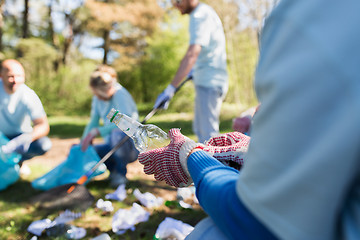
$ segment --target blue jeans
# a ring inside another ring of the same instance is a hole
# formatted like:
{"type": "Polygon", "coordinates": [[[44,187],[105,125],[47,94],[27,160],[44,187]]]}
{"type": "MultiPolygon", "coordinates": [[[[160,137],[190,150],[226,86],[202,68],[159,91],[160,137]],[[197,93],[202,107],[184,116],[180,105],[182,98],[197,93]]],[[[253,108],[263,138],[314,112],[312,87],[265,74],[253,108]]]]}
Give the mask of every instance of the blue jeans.
{"type": "MultiPolygon", "coordinates": [[[[31,143],[28,150],[25,154],[22,154],[22,159],[21,157],[20,163],[26,160],[28,160],[36,156],[39,156],[44,154],[51,149],[52,145],[51,140],[47,137],[43,137],[41,138],[36,140],[31,143]]],[[[10,136],[5,136],[10,140],[20,135],[21,134],[16,134],[18,135],[10,136]]]]}
{"type": "MultiPolygon", "coordinates": [[[[116,172],[124,176],[126,175],[127,171],[127,164],[132,162],[137,159],[139,153],[135,147],[133,141],[130,137],[121,147],[110,156],[108,160],[105,161],[105,164],[110,172],[116,172]]],[[[100,158],[103,158],[117,143],[121,141],[121,139],[128,136],[120,130],[116,129],[111,132],[111,133],[106,140],[104,144],[98,144],[94,145],[94,149],[95,149],[100,158]]]]}

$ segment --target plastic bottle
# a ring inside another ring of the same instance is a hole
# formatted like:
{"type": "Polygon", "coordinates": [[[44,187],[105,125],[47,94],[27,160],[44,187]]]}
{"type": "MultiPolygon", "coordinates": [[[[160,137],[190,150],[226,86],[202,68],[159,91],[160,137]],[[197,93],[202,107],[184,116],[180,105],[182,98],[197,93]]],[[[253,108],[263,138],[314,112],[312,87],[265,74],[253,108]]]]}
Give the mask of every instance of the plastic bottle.
{"type": "Polygon", "coordinates": [[[158,148],[163,147],[169,144],[170,140],[165,132],[161,129],[155,125],[149,124],[144,125],[122,113],[113,108],[108,114],[107,117],[110,121],[116,124],[118,128],[119,128],[126,134],[133,139],[135,146],[139,152],[143,152],[158,148]]]}

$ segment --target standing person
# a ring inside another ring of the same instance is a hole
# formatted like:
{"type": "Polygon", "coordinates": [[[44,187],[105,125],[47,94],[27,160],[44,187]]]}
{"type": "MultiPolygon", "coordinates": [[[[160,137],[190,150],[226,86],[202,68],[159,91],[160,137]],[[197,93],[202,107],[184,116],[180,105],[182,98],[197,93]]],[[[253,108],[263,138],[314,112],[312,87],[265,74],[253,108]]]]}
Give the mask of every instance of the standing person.
{"type": "Polygon", "coordinates": [[[169,102],[175,93],[176,89],[192,69],[192,76],[195,86],[196,93],[194,114],[193,129],[198,138],[198,142],[204,142],[213,136],[219,133],[219,118],[222,102],[228,90],[228,80],[226,60],[226,56],[225,37],[221,21],[215,11],[209,6],[196,0],[177,0],[172,3],[182,14],[189,14],[190,18],[189,28],[190,40],[188,49],[172,81],[162,93],[158,97],[153,108],[167,108],[169,102]]]}
{"type": "MultiPolygon", "coordinates": [[[[116,72],[111,66],[101,65],[93,72],[90,78],[90,87],[94,95],[92,99],[91,113],[90,120],[83,133],[81,144],[81,148],[84,152],[92,142],[94,138],[101,135],[104,139],[104,143],[93,145],[100,158],[104,157],[119,141],[127,135],[116,127],[116,125],[111,123],[106,117],[112,108],[114,108],[134,119],[138,119],[138,113],[136,105],[130,93],[121,85],[117,81],[117,76],[116,72]],[[100,119],[102,120],[104,126],[100,126],[100,119]]],[[[105,163],[110,173],[109,177],[110,185],[114,188],[121,184],[125,184],[127,181],[126,177],[127,169],[127,164],[136,160],[138,155],[138,153],[131,138],[129,138],[105,163]]]]}
{"type": "Polygon", "coordinates": [[[0,151],[5,154],[9,154],[15,152],[21,155],[20,164],[24,161],[36,156],[41,155],[50,150],[52,144],[50,140],[47,136],[50,129],[47,117],[40,99],[39,98],[36,93],[25,84],[25,72],[21,63],[13,59],[7,59],[2,62],[1,67],[0,94],[0,132],[10,140],[6,145],[1,146],[0,151]]]}
{"type": "Polygon", "coordinates": [[[312,0],[293,1],[289,0],[281,0],[265,23],[261,38],[260,56],[256,72],[255,89],[261,106],[254,117],[249,148],[245,157],[246,161],[240,172],[221,164],[205,152],[200,150],[195,143],[174,130],[170,131],[171,142],[167,147],[140,154],[139,160],[144,166],[146,172],[175,186],[188,182],[190,176],[195,184],[198,199],[200,204],[210,217],[198,224],[187,239],[271,239],[313,240],[360,239],[360,127],[360,69],[358,65],[360,61],[360,28],[356,27],[360,19],[360,2],[355,0],[338,1],[312,0]]]}

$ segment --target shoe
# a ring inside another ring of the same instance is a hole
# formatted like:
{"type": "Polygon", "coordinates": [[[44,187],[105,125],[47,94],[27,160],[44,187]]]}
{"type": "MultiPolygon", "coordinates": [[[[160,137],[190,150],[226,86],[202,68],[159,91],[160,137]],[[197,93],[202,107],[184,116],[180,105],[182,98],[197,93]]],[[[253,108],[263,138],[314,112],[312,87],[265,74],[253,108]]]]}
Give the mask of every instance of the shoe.
{"type": "Polygon", "coordinates": [[[112,188],[116,188],[120,185],[122,184],[126,184],[128,180],[127,179],[125,176],[119,173],[115,172],[111,172],[109,176],[110,184],[110,185],[112,188]]]}

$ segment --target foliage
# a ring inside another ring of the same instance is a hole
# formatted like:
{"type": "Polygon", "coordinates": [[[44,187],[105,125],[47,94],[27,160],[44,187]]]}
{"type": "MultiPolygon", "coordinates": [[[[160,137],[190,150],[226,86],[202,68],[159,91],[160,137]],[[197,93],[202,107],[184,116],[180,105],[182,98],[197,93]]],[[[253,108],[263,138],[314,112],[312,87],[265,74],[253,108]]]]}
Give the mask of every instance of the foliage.
{"type": "Polygon", "coordinates": [[[232,36],[228,41],[228,48],[233,49],[230,51],[228,51],[229,83],[229,91],[225,100],[227,102],[231,103],[235,103],[243,107],[245,107],[257,105],[257,101],[253,86],[253,82],[255,77],[255,71],[258,55],[258,49],[257,44],[252,38],[251,34],[247,31],[243,31],[232,36]]]}
{"type": "Polygon", "coordinates": [[[17,52],[21,52],[21,57],[17,58],[24,66],[26,74],[26,84],[30,87],[37,93],[42,101],[46,111],[49,115],[53,114],[66,113],[72,115],[86,112],[87,115],[90,109],[91,97],[91,93],[88,87],[88,83],[91,72],[95,69],[97,63],[92,60],[80,59],[73,63],[73,66],[61,66],[56,73],[53,69],[54,64],[58,56],[57,51],[51,46],[41,39],[32,38],[28,39],[21,39],[17,45],[17,52]]]}
{"type": "Polygon", "coordinates": [[[53,80],[54,84],[52,90],[50,94],[48,93],[45,99],[49,101],[47,105],[47,109],[49,114],[59,114],[78,115],[84,114],[88,115],[90,111],[92,94],[89,87],[89,80],[91,72],[95,69],[96,65],[95,61],[86,60],[77,62],[73,67],[68,66],[64,66],[60,67],[57,75],[53,80]]]}
{"type": "Polygon", "coordinates": [[[50,78],[54,76],[53,65],[58,56],[57,51],[43,40],[38,38],[31,38],[29,39],[20,39],[16,46],[16,51],[18,55],[18,59],[22,64],[25,68],[27,77],[29,80],[27,82],[29,86],[33,86],[38,85],[42,88],[47,87],[41,85],[47,83],[35,82],[30,79],[35,79],[35,77],[43,76],[45,78],[50,78]]]}
{"type": "MultiPolygon", "coordinates": [[[[101,1],[89,0],[84,4],[89,11],[90,17],[87,22],[87,29],[94,35],[103,38],[104,43],[103,44],[104,54],[107,54],[109,50],[116,53],[116,57],[114,64],[121,66],[124,69],[129,69],[132,65],[137,63],[141,59],[145,45],[145,38],[154,32],[163,13],[162,10],[155,0],[117,1],[101,1]]],[[[105,59],[104,63],[107,63],[107,59],[105,59]]]]}
{"type": "MultiPolygon", "coordinates": [[[[65,113],[89,113],[91,95],[88,87],[88,78],[101,56],[94,60],[89,60],[80,53],[80,49],[92,39],[100,40],[97,47],[103,50],[104,57],[118,72],[119,82],[127,88],[138,104],[146,103],[152,105],[158,95],[172,79],[187,48],[187,38],[188,16],[181,16],[177,10],[169,7],[169,1],[143,0],[128,1],[120,0],[97,0],[77,1],[66,0],[62,1],[39,1],[30,5],[29,27],[30,33],[35,38],[21,39],[22,13],[11,1],[6,1],[1,13],[4,17],[4,25],[0,26],[4,57],[0,52],[0,58],[18,58],[23,63],[27,73],[27,84],[37,92],[43,101],[46,109],[50,114],[65,113]],[[51,26],[55,15],[62,20],[63,28],[51,26]]],[[[229,83],[229,90],[225,100],[225,104],[237,104],[241,110],[258,103],[253,89],[254,73],[258,55],[257,38],[258,27],[254,28],[238,29],[244,19],[238,17],[240,13],[244,14],[243,7],[252,8],[248,13],[253,22],[259,22],[276,0],[257,0],[255,5],[249,5],[247,1],[203,0],[216,10],[223,23],[227,44],[229,83]]],[[[190,112],[193,105],[194,91],[191,83],[187,83],[171,102],[169,111],[190,112]]]]}
{"type": "MultiPolygon", "coordinates": [[[[186,19],[177,15],[166,17],[163,24],[151,37],[147,38],[148,45],[143,60],[130,71],[124,71],[120,72],[120,82],[128,89],[130,89],[133,96],[138,103],[143,102],[154,102],[159,93],[168,85],[175,74],[181,59],[185,53],[187,46],[188,38],[186,26],[186,19]]],[[[189,104],[193,98],[190,87],[189,91],[181,91],[181,94],[176,95],[170,106],[172,109],[173,102],[179,102],[175,99],[182,97],[181,106],[176,107],[179,111],[189,104]]]]}

